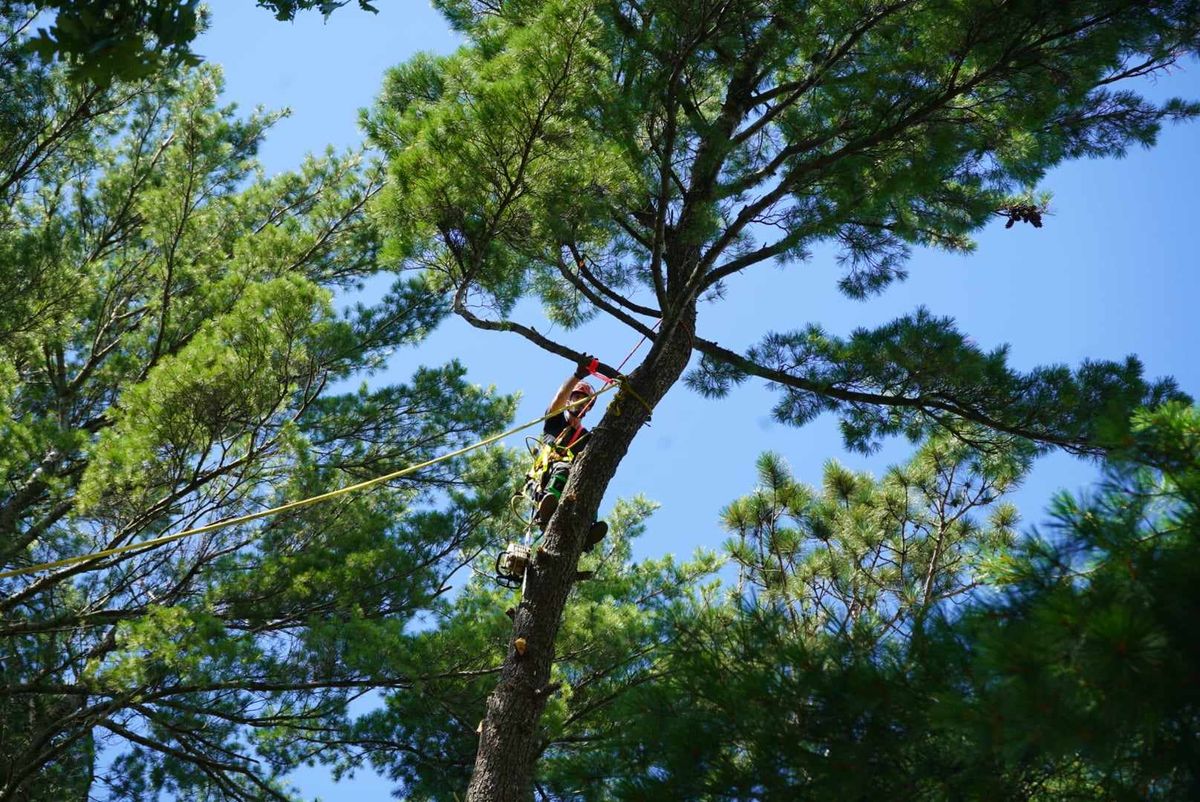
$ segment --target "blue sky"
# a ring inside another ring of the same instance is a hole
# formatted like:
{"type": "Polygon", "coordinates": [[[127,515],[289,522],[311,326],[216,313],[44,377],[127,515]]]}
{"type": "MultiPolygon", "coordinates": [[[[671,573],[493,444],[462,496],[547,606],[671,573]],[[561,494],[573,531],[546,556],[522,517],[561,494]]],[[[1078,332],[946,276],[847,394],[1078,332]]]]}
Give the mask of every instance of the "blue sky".
{"type": "MultiPolygon", "coordinates": [[[[1134,150],[1123,160],[1073,162],[1053,172],[1042,185],[1054,193],[1051,216],[1041,231],[1022,225],[1006,231],[1001,220],[978,235],[976,253],[963,257],[928,251],[913,254],[908,281],[867,302],[846,301],[834,288],[838,274],[831,252],[819,251],[807,263],[753,268],[729,282],[727,302],[702,308],[699,325],[705,336],[733,349],[749,345],[768,329],[787,330],[815,322],[842,336],[859,326],[875,326],[923,305],[938,315],[949,315],[985,349],[1007,343],[1015,368],[1139,355],[1150,377],[1173,375],[1185,391],[1200,397],[1200,316],[1200,199],[1200,124],[1166,127],[1153,151],[1134,150]]],[[[348,5],[324,23],[318,13],[303,14],[294,24],[281,23],[246,0],[211,0],[212,25],[195,50],[225,69],[227,99],[247,110],[259,105],[293,111],[269,136],[260,158],[269,174],[297,167],[306,153],[358,145],[357,110],[371,104],[385,70],[421,50],[445,52],[456,46],[456,38],[433,9],[408,0],[381,0],[377,16],[348,5]]],[[[662,504],[639,547],[638,555],[689,554],[697,547],[717,547],[724,538],[716,522],[720,507],[754,486],[754,458],[766,448],[782,453],[805,482],[819,482],[822,464],[830,458],[877,473],[911,453],[906,441],[892,441],[871,458],[844,453],[834,420],[826,417],[798,430],[771,421],[772,395],[749,382],[721,401],[704,400],[678,385],[657,409],[652,426],[639,436],[609,490],[602,513],[619,497],[641,492],[662,504]]],[[[404,381],[416,366],[461,358],[474,382],[524,394],[517,421],[536,418],[572,366],[513,335],[479,332],[452,318],[418,349],[397,353],[380,381],[404,381]]],[[[1081,491],[1095,478],[1095,467],[1061,454],[1043,458],[1015,499],[1028,526],[1044,520],[1043,510],[1054,491],[1081,491]]],[[[307,797],[385,799],[393,786],[367,771],[336,787],[320,767],[298,773],[294,779],[307,797]]],[[[618,363],[638,339],[627,330],[600,322],[574,332],[552,331],[551,337],[618,363]]],[[[1142,87],[1152,97],[1200,97],[1200,64],[1192,61],[1142,87]]],[[[524,318],[546,332],[549,324],[524,318]]]]}

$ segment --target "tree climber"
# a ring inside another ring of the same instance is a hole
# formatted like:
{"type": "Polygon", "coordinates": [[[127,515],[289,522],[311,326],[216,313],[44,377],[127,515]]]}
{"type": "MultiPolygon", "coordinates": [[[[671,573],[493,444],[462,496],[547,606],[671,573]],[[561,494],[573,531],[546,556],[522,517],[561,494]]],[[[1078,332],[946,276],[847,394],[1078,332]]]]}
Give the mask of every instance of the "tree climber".
{"type": "MultiPolygon", "coordinates": [[[[546,419],[543,432],[544,454],[547,463],[533,489],[536,504],[535,523],[544,530],[556,509],[574,460],[587,445],[591,433],[582,425],[582,419],[594,404],[594,399],[581,403],[596,392],[585,379],[597,361],[589,355],[558,390],[546,412],[552,416],[546,419]]],[[[607,535],[608,524],[602,520],[591,524],[584,547],[585,552],[590,551],[607,535]]]]}

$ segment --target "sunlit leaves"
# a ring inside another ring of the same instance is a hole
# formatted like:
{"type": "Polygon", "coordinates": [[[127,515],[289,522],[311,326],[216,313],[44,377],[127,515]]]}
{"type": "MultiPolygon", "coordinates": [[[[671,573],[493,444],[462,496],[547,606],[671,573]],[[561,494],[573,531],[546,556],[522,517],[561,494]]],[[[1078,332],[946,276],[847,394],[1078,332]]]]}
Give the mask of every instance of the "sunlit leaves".
{"type": "Polygon", "coordinates": [[[320,360],[329,343],[321,341],[330,328],[331,311],[326,293],[302,279],[281,279],[250,287],[233,308],[214,325],[204,327],[182,350],[158,363],[145,380],[120,396],[112,427],[103,433],[80,487],[79,503],[85,510],[108,496],[137,507],[150,501],[135,490],[176,485],[188,474],[201,471],[213,448],[254,448],[251,440],[239,444],[233,439],[267,423],[269,418],[288,405],[289,396],[301,390],[300,383],[314,374],[312,364],[320,360]]]}
{"type": "MultiPolygon", "coordinates": [[[[602,207],[604,190],[620,186],[614,178],[623,169],[586,116],[589,104],[598,101],[596,80],[604,68],[604,57],[593,45],[598,24],[585,3],[546,3],[524,25],[504,29],[487,48],[465,49],[447,58],[420,57],[390,72],[377,108],[365,121],[373,140],[390,155],[393,181],[381,205],[395,253],[439,274],[453,287],[468,280],[506,310],[520,294],[532,290],[543,296],[551,308],[564,309],[572,303],[560,287],[555,267],[562,241],[592,237],[585,227],[602,207]],[[535,281],[527,283],[524,270],[536,266],[535,281]]],[[[578,323],[581,315],[563,311],[562,322],[578,323]]]]}

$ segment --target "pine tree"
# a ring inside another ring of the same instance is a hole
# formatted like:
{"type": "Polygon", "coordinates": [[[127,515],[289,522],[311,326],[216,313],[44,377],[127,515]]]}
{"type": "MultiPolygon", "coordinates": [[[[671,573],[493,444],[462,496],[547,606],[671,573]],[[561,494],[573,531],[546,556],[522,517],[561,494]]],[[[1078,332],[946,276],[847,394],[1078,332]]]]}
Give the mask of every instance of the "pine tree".
{"type": "Polygon", "coordinates": [[[443,0],[440,5],[468,42],[450,57],[421,56],[393,70],[367,123],[375,143],[390,156],[391,182],[379,205],[394,255],[420,268],[463,318],[482,329],[511,332],[576,363],[587,349],[564,345],[510,316],[520,298],[540,297],[552,321],[569,326],[603,313],[654,341],[649,354],[627,378],[578,464],[544,540],[544,558],[532,568],[483,729],[469,799],[524,800],[531,790],[541,713],[548,700],[555,642],[586,528],[639,427],[698,352],[703,360],[686,381],[701,392],[718,397],[751,376],[766,380],[781,393],[774,417],[797,426],[826,411],[839,415],[848,446],[867,450],[888,434],[920,436],[939,429],[966,437],[991,432],[1077,453],[1098,454],[1120,434],[1133,408],[1179,396],[1172,382],[1147,383],[1136,359],[1018,372],[1007,365],[1004,347],[982,350],[947,320],[920,310],[878,328],[838,337],[811,320],[790,331],[764,331],[760,343],[741,354],[708,339],[697,328],[697,309],[735,290],[738,273],[772,261],[799,264],[817,243],[834,242],[842,249],[842,292],[865,299],[905,276],[905,258],[916,244],[969,251],[970,233],[995,220],[1042,222],[1034,187],[1050,167],[1071,158],[1121,155],[1131,145],[1150,145],[1163,121],[1192,118],[1200,107],[1177,99],[1159,105],[1119,86],[1124,80],[1155,73],[1197,48],[1197,15],[1191,2],[804,2],[745,0],[595,4],[582,0],[482,3],[443,0]]]}
{"type": "Polygon", "coordinates": [[[1059,495],[1053,506],[1052,532],[1030,540],[1009,564],[1004,597],[930,633],[933,648],[960,651],[964,694],[945,697],[937,716],[953,734],[971,739],[982,753],[993,755],[1011,771],[1039,769],[1048,776],[1032,798],[1192,800],[1200,789],[1200,746],[1194,737],[1200,709],[1195,669],[1200,657],[1192,630],[1200,577],[1200,408],[1170,404],[1134,415],[1130,436],[1111,457],[1103,483],[1083,496],[1059,495]]]}
{"type": "Polygon", "coordinates": [[[767,452],[758,461],[760,485],[752,494],[736,500],[722,511],[723,525],[734,537],[725,545],[737,570],[736,595],[782,616],[798,638],[822,633],[863,641],[868,645],[886,636],[906,637],[932,612],[947,602],[965,601],[986,579],[993,567],[1015,544],[1018,515],[1013,504],[997,502],[1018,485],[1028,466],[1029,449],[1016,441],[1010,448],[983,457],[961,442],[942,436],[927,441],[907,464],[889,469],[881,479],[853,472],[832,461],[826,465],[820,491],[797,482],[780,456],[767,452]]]}
{"type": "MultiPolygon", "coordinates": [[[[381,185],[381,170],[355,153],[311,158],[298,171],[265,178],[253,155],[277,114],[240,115],[218,104],[222,78],[215,68],[169,71],[154,80],[85,87],[27,57],[12,36],[24,18],[6,15],[0,52],[8,90],[0,96],[0,502],[0,571],[27,569],[301,499],[396,470],[496,431],[511,417],[514,401],[471,385],[458,363],[418,370],[407,383],[354,386],[394,349],[417,342],[445,315],[446,305],[420,281],[398,280],[382,298],[336,311],[332,298],[381,273],[379,234],[363,210],[381,185]]],[[[372,688],[408,688],[422,668],[406,658],[406,627],[445,590],[448,577],[486,541],[506,493],[509,458],[499,451],[460,458],[365,493],[188,538],[146,552],[132,551],[0,578],[0,800],[135,799],[169,792],[182,798],[283,799],[279,774],[307,757],[296,734],[343,723],[348,702],[372,688]]]]}
{"type": "Polygon", "coordinates": [[[626,704],[644,712],[627,720],[609,745],[614,763],[623,766],[609,799],[792,799],[873,798],[1058,800],[1193,799],[1198,788],[1196,646],[1191,618],[1198,605],[1200,409],[1170,405],[1135,416],[1131,440],[1111,457],[1104,482],[1083,497],[1061,496],[1055,501],[1053,533],[1028,538],[992,559],[983,590],[958,605],[941,604],[907,633],[877,629],[878,638],[844,630],[799,631],[787,613],[771,600],[752,595],[743,605],[706,605],[678,618],[658,657],[663,680],[637,687],[626,704]]]}

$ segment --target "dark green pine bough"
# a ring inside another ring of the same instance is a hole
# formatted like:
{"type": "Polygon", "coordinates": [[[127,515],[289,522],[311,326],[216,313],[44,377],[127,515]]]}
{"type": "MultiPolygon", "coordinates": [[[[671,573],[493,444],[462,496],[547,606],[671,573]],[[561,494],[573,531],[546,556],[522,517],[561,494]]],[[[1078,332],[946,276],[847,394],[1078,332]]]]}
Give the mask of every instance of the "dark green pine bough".
{"type": "MultiPolygon", "coordinates": [[[[651,351],[629,377],[629,387],[652,408],[681,377],[695,352],[702,358],[685,383],[715,397],[753,375],[779,391],[774,417],[797,426],[826,411],[839,416],[848,446],[867,450],[887,435],[946,431],[986,449],[994,437],[1014,437],[1080,454],[1097,454],[1123,437],[1131,409],[1180,396],[1171,382],[1148,383],[1135,359],[1018,372],[1007,366],[1004,348],[982,351],[946,320],[920,310],[877,329],[837,336],[812,323],[796,330],[764,333],[759,344],[739,354],[705,338],[696,325],[697,309],[735,290],[737,273],[774,261],[798,265],[817,242],[840,246],[844,293],[866,299],[905,277],[905,260],[914,244],[969,251],[969,234],[997,218],[1040,222],[1032,189],[1049,168],[1067,159],[1119,155],[1132,145],[1150,146],[1162,122],[1195,117],[1200,106],[1175,99],[1159,106],[1122,87],[1124,81],[1157,72],[1196,50],[1199,21],[1196,2],[842,2],[718,0],[591,3],[577,0],[482,3],[442,0],[439,4],[468,42],[447,57],[419,56],[392,71],[366,124],[373,140],[390,158],[391,180],[379,204],[392,255],[420,268],[463,318],[482,329],[513,332],[571,361],[581,353],[508,316],[522,297],[540,297],[553,321],[568,327],[603,313],[653,340],[651,351]]],[[[468,799],[525,800],[532,790],[540,714],[555,690],[549,681],[555,641],[585,529],[647,412],[626,390],[599,424],[550,525],[511,632],[529,645],[522,657],[510,646],[483,725],[468,799]]]]}

